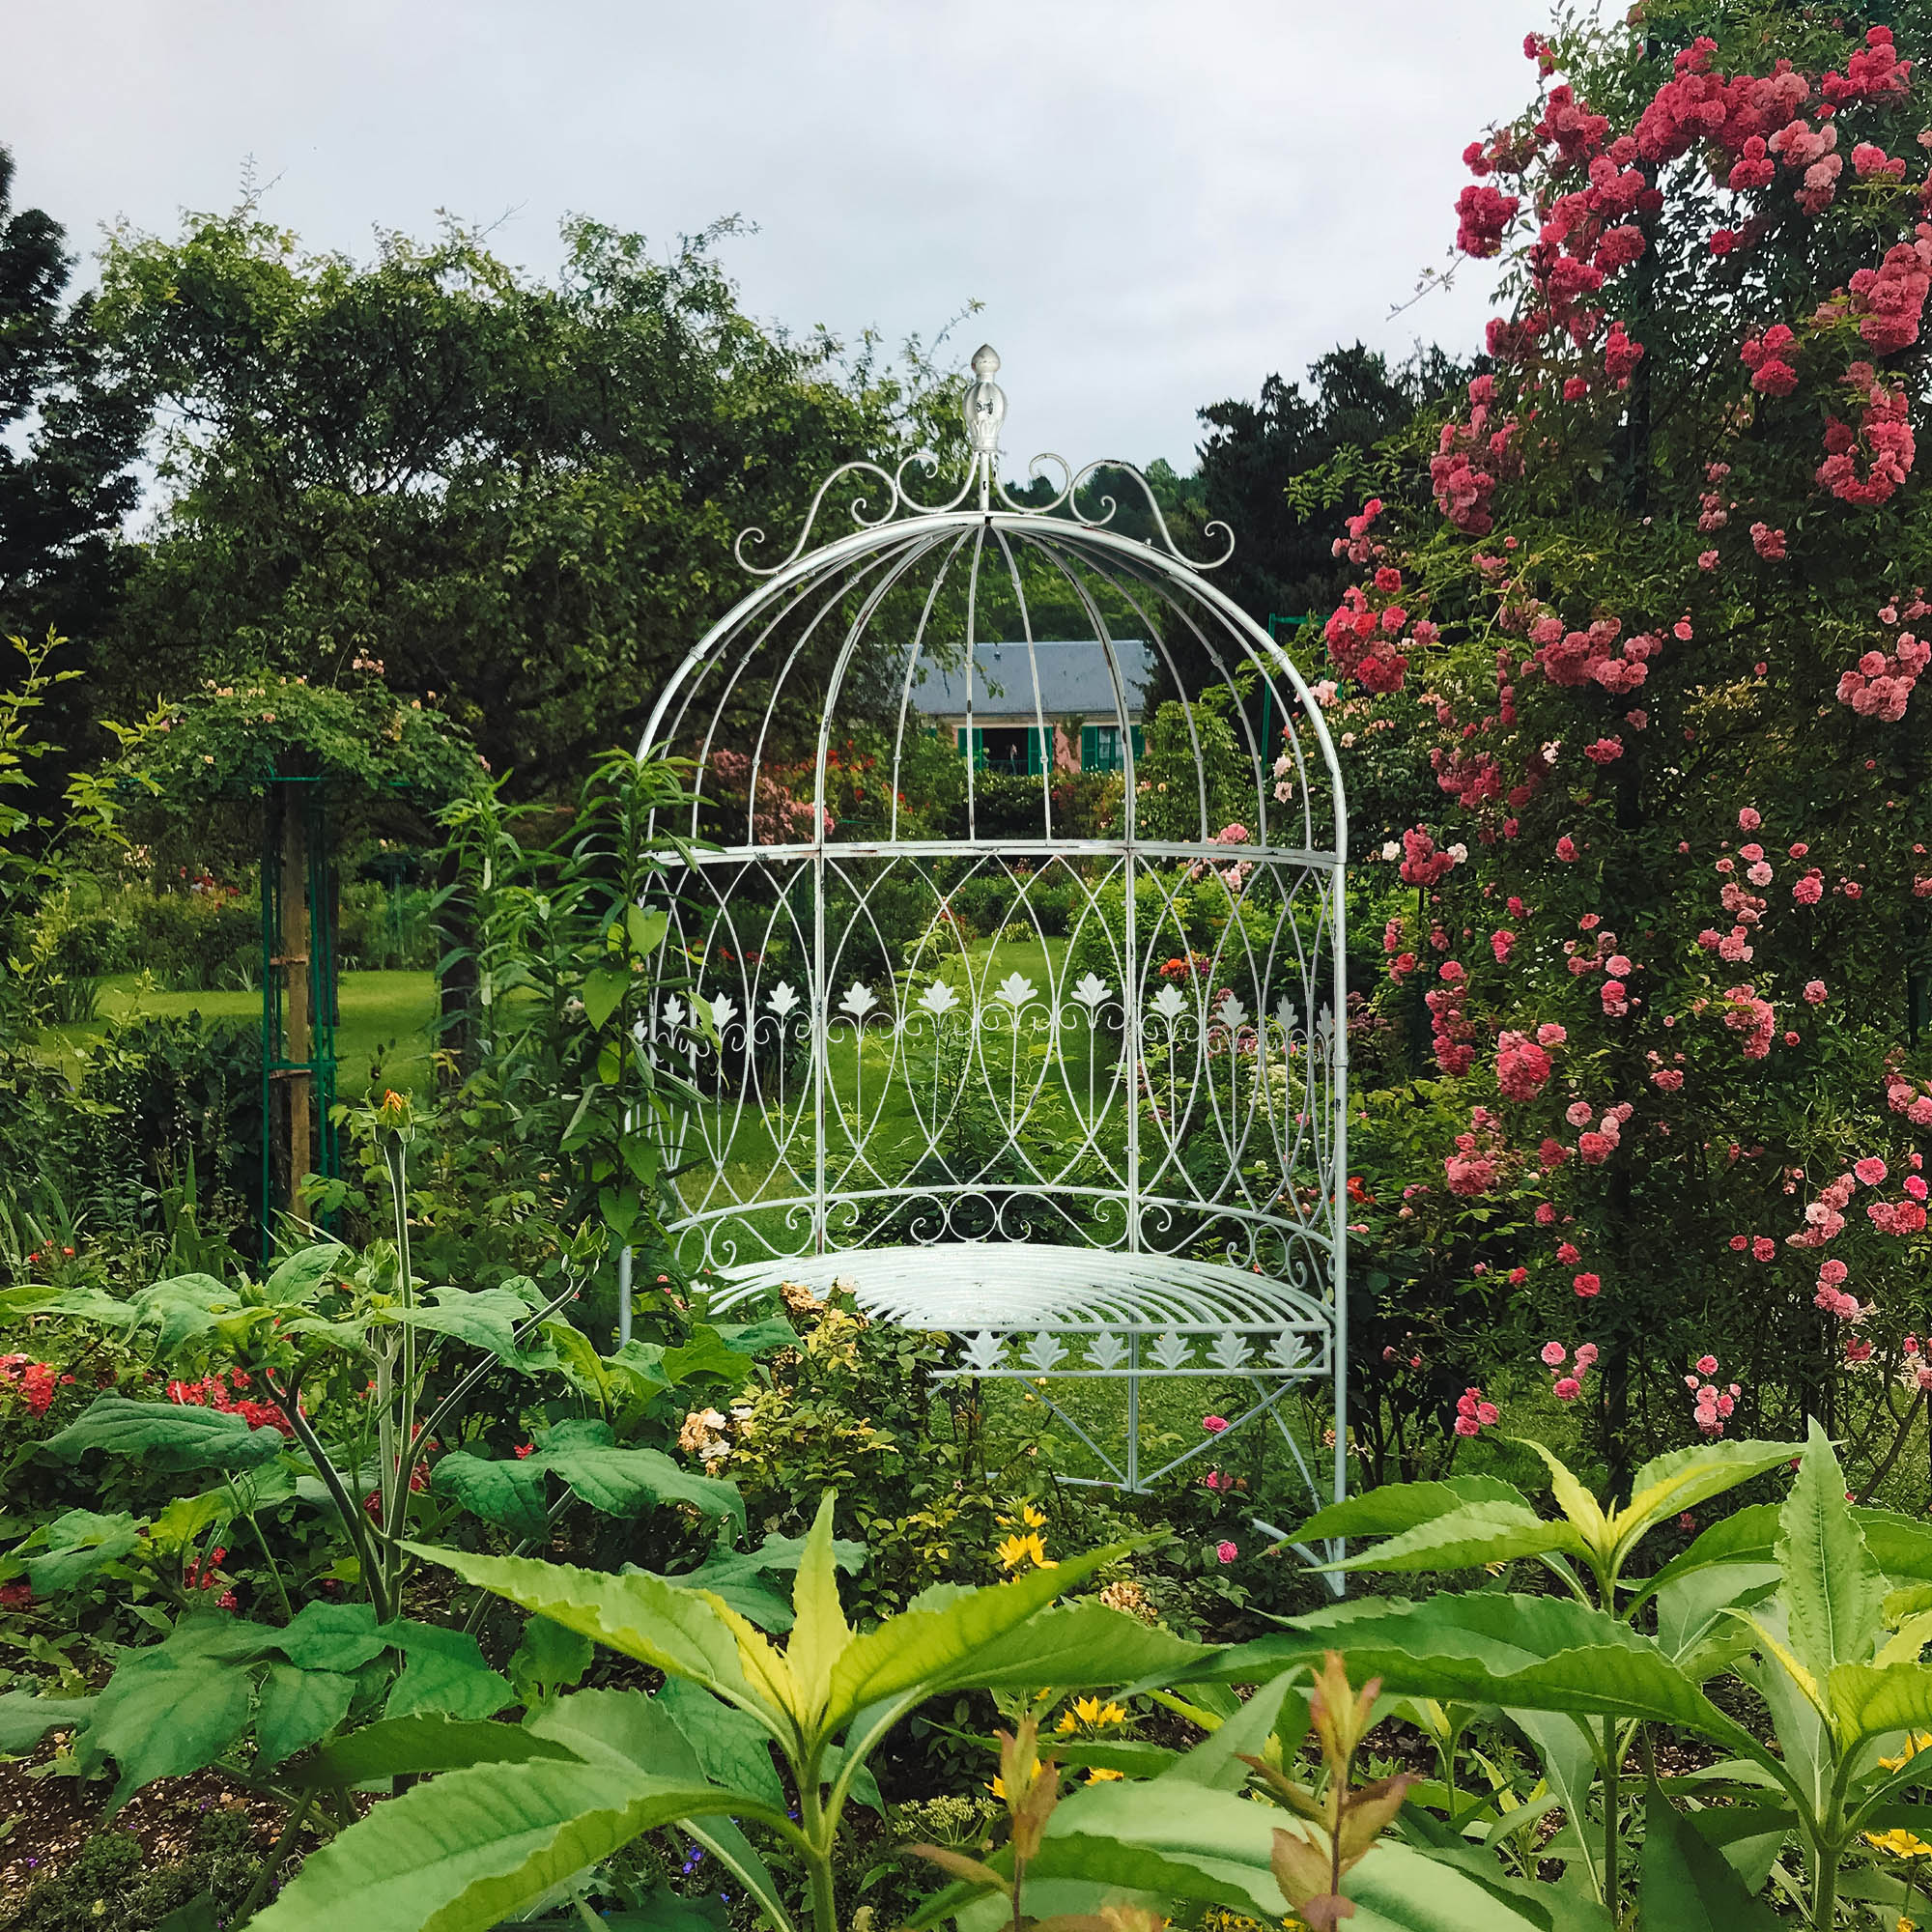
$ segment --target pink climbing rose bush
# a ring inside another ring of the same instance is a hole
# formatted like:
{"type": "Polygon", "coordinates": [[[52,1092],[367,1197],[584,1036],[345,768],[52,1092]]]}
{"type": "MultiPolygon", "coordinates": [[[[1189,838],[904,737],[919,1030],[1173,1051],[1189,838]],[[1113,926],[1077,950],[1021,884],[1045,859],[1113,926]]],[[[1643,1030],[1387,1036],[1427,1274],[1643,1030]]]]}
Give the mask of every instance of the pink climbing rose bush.
{"type": "Polygon", "coordinates": [[[1932,1110],[1932,735],[1917,687],[1932,659],[1932,526],[1916,459],[1932,275],[1932,71],[1901,29],[1718,8],[1709,32],[1671,40],[1659,11],[1530,43],[1540,92],[1526,113],[1472,141],[1448,240],[1502,275],[1478,371],[1450,415],[1374,454],[1377,489],[1335,544],[1357,577],[1321,634],[1350,715],[1408,749],[1416,786],[1357,833],[1374,936],[1353,1079],[1380,1089],[1350,1142],[1375,1201],[1360,1246],[1383,1276],[1355,1406],[1362,1455],[1420,1467],[1390,1405],[1427,1387],[1445,1441],[1480,1431],[1478,1385],[1537,1357],[1615,1466],[1698,1435],[1789,1431],[1808,1406],[1878,1465],[1894,1436],[1882,1411],[1922,1372],[1932,1110]]]}

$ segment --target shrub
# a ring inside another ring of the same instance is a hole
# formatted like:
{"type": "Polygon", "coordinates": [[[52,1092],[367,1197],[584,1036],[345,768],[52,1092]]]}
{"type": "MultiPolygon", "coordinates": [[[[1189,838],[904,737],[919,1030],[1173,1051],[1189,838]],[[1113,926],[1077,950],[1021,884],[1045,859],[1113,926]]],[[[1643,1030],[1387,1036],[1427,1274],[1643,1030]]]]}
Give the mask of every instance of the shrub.
{"type": "Polygon", "coordinates": [[[1435,805],[1381,848],[1382,1020],[1416,1029],[1443,1087],[1427,1145],[1396,1105],[1376,1107],[1357,1141],[1368,1246],[1396,1283],[1391,1318],[1425,1330],[1449,1296],[1484,1303],[1482,1353],[1445,1364],[1469,1384],[1506,1363],[1520,1377],[1544,1342],[1601,1349],[1599,1369],[1567,1393],[1612,1466],[1730,1425],[1788,1435],[1808,1411],[1853,1441],[1857,1486],[1899,1468],[1906,1410],[1925,1387],[1923,1134],[1932,1120],[1927,935],[1932,804],[1917,748],[1932,543],[1909,424],[1924,381],[1919,321],[1927,283],[1919,193],[1884,156],[1917,153],[1929,89],[1881,28],[1862,44],[1801,14],[1719,10],[1665,70],[1654,22],[1533,43],[1548,89],[1521,118],[1470,146],[1463,247],[1508,259],[1513,310],[1489,327],[1493,365],[1426,445],[1384,452],[1385,488],[1336,541],[1360,575],[1323,633],[1354,732],[1386,735],[1434,775],[1435,805]]]}

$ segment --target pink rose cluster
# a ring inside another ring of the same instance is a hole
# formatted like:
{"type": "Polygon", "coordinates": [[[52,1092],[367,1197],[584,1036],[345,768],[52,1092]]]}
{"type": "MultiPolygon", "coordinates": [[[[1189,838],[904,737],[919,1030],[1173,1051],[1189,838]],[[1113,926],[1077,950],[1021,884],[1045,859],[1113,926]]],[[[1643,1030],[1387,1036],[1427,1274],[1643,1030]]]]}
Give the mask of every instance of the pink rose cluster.
{"type": "Polygon", "coordinates": [[[1825,437],[1826,457],[1815,473],[1816,482],[1839,499],[1863,507],[1886,503],[1904,482],[1915,462],[1916,446],[1904,389],[1887,387],[1869,362],[1854,362],[1841,380],[1858,400],[1858,421],[1852,424],[1834,416],[1828,419],[1825,437]],[[1866,460],[1861,473],[1857,460],[1861,452],[1866,460]]]}
{"type": "Polygon", "coordinates": [[[1844,1210],[1849,1204],[1858,1183],[1855,1174],[1847,1171],[1822,1188],[1815,1199],[1806,1205],[1804,1212],[1805,1227],[1801,1231],[1786,1237],[1787,1245],[1807,1248],[1823,1246],[1841,1232],[1845,1223],[1844,1210]]]}
{"type": "Polygon", "coordinates": [[[1470,1385],[1458,1400],[1454,1432],[1460,1437],[1475,1437],[1483,1427],[1493,1426],[1499,1422],[1499,1412],[1495,1406],[1486,1399],[1480,1386],[1470,1385]]]}
{"type": "Polygon", "coordinates": [[[1888,1105],[1891,1112],[1904,1115],[1914,1126],[1932,1126],[1932,1091],[1923,1091],[1896,1074],[1889,1079],[1886,1092],[1888,1105]]]}
{"type": "Polygon", "coordinates": [[[1742,1394],[1742,1386],[1734,1381],[1721,1391],[1711,1379],[1719,1371],[1716,1356],[1706,1353],[1695,1363],[1695,1372],[1684,1377],[1685,1385],[1693,1392],[1693,1419],[1700,1431],[1709,1437],[1721,1435],[1724,1425],[1734,1411],[1736,1401],[1742,1394]]]}
{"type": "MultiPolygon", "coordinates": [[[[1892,724],[1903,719],[1911,694],[1932,658],[1932,645],[1908,631],[1901,631],[1889,651],[1875,649],[1863,652],[1857,666],[1841,674],[1836,691],[1836,697],[1859,715],[1892,724]]],[[[1915,598],[1905,613],[1909,621],[1932,612],[1922,599],[1915,598]]],[[[1887,606],[1895,622],[1899,613],[1894,606],[1887,606]]]]}
{"type": "Polygon", "coordinates": [[[1540,1359],[1552,1375],[1551,1394],[1558,1400],[1567,1403],[1577,1400],[1581,1393],[1585,1377],[1598,1360],[1600,1352],[1596,1344],[1588,1342],[1578,1345],[1575,1351],[1574,1368],[1566,1366],[1570,1360],[1569,1352],[1563,1344],[1552,1340],[1545,1344],[1540,1352],[1540,1359]]]}
{"type": "Polygon", "coordinates": [[[1846,1264],[1833,1257],[1821,1265],[1813,1301],[1815,1306],[1843,1321],[1858,1322],[1868,1312],[1852,1293],[1842,1289],[1850,1271],[1846,1264]]]}
{"type": "Polygon", "coordinates": [[[1496,1069],[1499,1092],[1508,1099],[1522,1101],[1533,1099],[1542,1092],[1551,1076],[1553,1064],[1545,1048],[1520,1031],[1503,1031],[1498,1037],[1496,1069]]]}

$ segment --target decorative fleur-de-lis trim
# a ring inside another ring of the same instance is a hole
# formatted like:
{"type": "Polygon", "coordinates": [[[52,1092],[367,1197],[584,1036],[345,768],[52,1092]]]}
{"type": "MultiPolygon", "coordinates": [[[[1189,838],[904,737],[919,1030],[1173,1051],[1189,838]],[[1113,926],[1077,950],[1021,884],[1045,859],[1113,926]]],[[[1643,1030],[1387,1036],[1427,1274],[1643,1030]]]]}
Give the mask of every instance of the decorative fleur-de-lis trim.
{"type": "Polygon", "coordinates": [[[1091,1010],[1110,997],[1111,989],[1109,984],[1090,970],[1071,989],[1071,998],[1091,1010]]]}
{"type": "Polygon", "coordinates": [[[681,1025],[685,1017],[685,1009],[681,1001],[674,996],[664,1001],[661,1010],[662,1019],[667,1028],[674,1030],[681,1025]]]}
{"type": "Polygon", "coordinates": [[[767,997],[768,1008],[774,1015],[782,1020],[801,1006],[801,998],[788,982],[781,981],[767,997]]]}
{"type": "Polygon", "coordinates": [[[865,984],[855,981],[838,1004],[839,1009],[861,1022],[865,1015],[879,1005],[877,998],[865,984]]]}
{"type": "Polygon", "coordinates": [[[1245,1008],[1232,991],[1228,991],[1215,1009],[1215,1017],[1230,1030],[1238,1030],[1248,1017],[1245,1008]]]}
{"type": "Polygon", "coordinates": [[[1306,1358],[1308,1350],[1304,1338],[1294,1331],[1281,1331],[1268,1352],[1268,1359],[1271,1364],[1285,1371],[1292,1371],[1299,1367],[1306,1358]]]}
{"type": "Polygon", "coordinates": [[[1123,1338],[1111,1333],[1100,1333],[1092,1337],[1088,1343],[1088,1353],[1092,1367],[1108,1371],[1120,1365],[1128,1352],[1123,1338]]]}
{"type": "Polygon", "coordinates": [[[1035,1336],[1025,1353],[1025,1360],[1028,1366],[1040,1373],[1050,1372],[1065,1357],[1066,1350],[1052,1332],[1043,1332],[1035,1336]]]}
{"type": "Polygon", "coordinates": [[[984,1372],[998,1368],[1002,1363],[1005,1341],[1004,1334],[993,1331],[980,1331],[968,1340],[965,1351],[966,1364],[970,1370],[984,1372]]]}
{"type": "Polygon", "coordinates": [[[1194,1350],[1194,1344],[1177,1333],[1171,1332],[1158,1338],[1151,1350],[1151,1358],[1156,1366],[1165,1370],[1178,1370],[1192,1364],[1194,1350]]]}
{"type": "Polygon", "coordinates": [[[1151,1004],[1152,1011],[1171,1022],[1179,1018],[1184,1009],[1185,1001],[1178,988],[1171,984],[1165,984],[1158,990],[1151,1004]]]}
{"type": "Polygon", "coordinates": [[[738,1009],[734,1001],[721,993],[710,1001],[710,1013],[714,1027],[721,1032],[737,1016],[738,1009]]]}
{"type": "Polygon", "coordinates": [[[939,1016],[957,1009],[961,1003],[958,993],[948,983],[942,980],[934,980],[921,996],[918,1005],[932,1015],[939,1016]]]}
{"type": "Polygon", "coordinates": [[[1292,1036],[1295,1031],[1298,1020],[1298,1010],[1293,999],[1285,997],[1279,1003],[1276,1015],[1284,1035],[1292,1036]]]}
{"type": "Polygon", "coordinates": [[[1032,981],[1015,971],[1008,976],[996,990],[995,997],[1014,1011],[1035,998],[1037,990],[1032,981]]]}
{"type": "Polygon", "coordinates": [[[1218,1335],[1209,1348],[1208,1358],[1210,1365],[1218,1369],[1229,1371],[1245,1369],[1249,1364],[1249,1348],[1246,1338],[1234,1330],[1227,1330],[1218,1335]]]}

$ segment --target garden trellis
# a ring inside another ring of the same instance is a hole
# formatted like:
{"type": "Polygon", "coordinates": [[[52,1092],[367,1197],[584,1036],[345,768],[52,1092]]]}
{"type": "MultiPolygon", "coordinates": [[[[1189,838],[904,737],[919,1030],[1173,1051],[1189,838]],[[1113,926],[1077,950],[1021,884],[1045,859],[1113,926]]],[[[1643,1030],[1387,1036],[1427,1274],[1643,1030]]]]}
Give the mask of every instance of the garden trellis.
{"type": "Polygon", "coordinates": [[[1205,576],[1234,545],[1196,564],[1182,556],[1137,471],[1037,458],[1052,500],[1019,501],[1001,483],[999,357],[981,348],[964,399],[971,469],[948,502],[916,501],[914,469],[849,464],[820,487],[791,555],[764,569],[747,560],[764,534],[742,535],[737,558],[763,581],[692,650],[652,712],[641,750],[691,758],[696,802],[673,828],[695,842],[672,866],[662,980],[639,1026],[651,1053],[703,1095],[680,1125],[670,1239],[682,1268],[718,1280],[711,1306],[731,1307],[794,1281],[822,1293],[843,1281],[868,1316],[957,1337],[954,1375],[1035,1389],[1097,1458],[1099,1479],[1139,1491],[1247,1426],[1275,1427],[1317,1498],[1345,1489],[1347,1166],[1343,784],[1316,699],[1283,650],[1205,576]],[[1076,647],[1102,663],[1118,764],[1100,822],[1075,822],[1081,726],[1049,709],[1043,654],[1076,647]],[[1187,1377],[1237,1389],[1225,1432],[1148,1454],[1150,1385],[1187,1377]],[[994,699],[1010,720],[1017,691],[1037,749],[1011,777],[987,768],[973,717],[994,699]],[[1161,713],[1182,736],[1159,781],[1135,731],[1141,674],[1192,699],[1161,713]],[[1111,497],[1081,508],[1102,468],[1146,490],[1151,538],[1122,534],[1111,497]],[[842,482],[860,490],[851,533],[808,550],[818,510],[842,482]],[[927,695],[939,680],[963,694],[963,727],[935,735],[927,695]]]}

